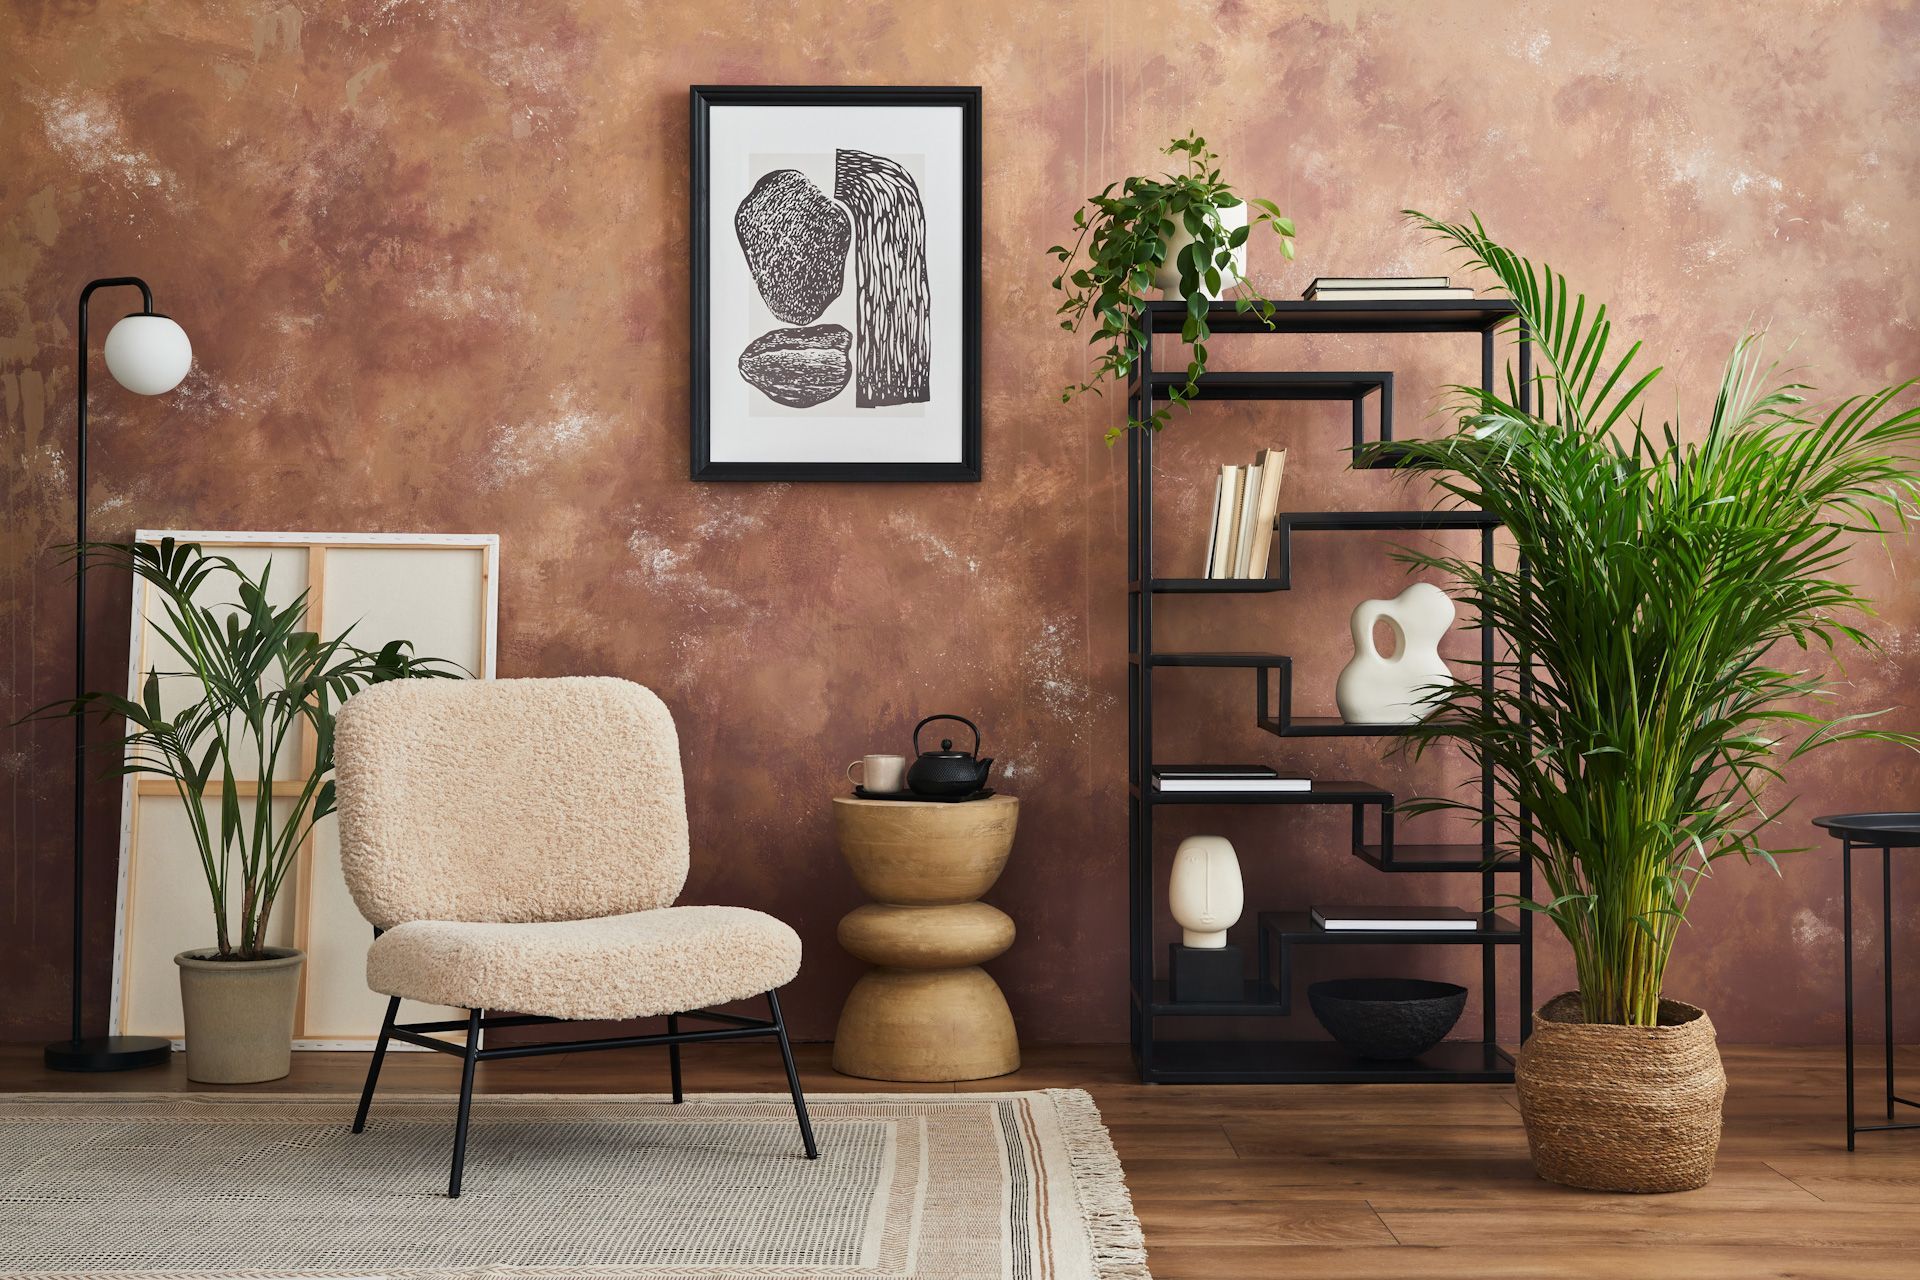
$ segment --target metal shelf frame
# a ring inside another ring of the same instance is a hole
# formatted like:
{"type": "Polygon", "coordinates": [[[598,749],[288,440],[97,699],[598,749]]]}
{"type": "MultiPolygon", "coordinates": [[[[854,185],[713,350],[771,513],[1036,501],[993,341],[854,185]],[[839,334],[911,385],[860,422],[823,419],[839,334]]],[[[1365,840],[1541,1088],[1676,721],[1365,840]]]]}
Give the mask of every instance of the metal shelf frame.
{"type": "MultiPolygon", "coordinates": [[[[1297,512],[1280,515],[1269,535],[1279,539],[1266,579],[1226,580],[1154,577],[1153,500],[1155,433],[1131,430],[1128,441],[1129,1017],[1132,1049],[1141,1081],[1236,1083],[1371,1082],[1491,1082],[1512,1080],[1512,1058],[1500,1044],[1498,951],[1513,946],[1519,956],[1517,1039],[1525,1039],[1532,1002],[1532,912],[1520,911],[1516,921],[1496,915],[1500,877],[1513,876],[1521,898],[1532,896],[1532,867],[1524,861],[1497,857],[1489,822],[1478,845],[1395,844],[1393,794],[1369,782],[1316,781],[1311,791],[1294,793],[1158,792],[1153,787],[1154,671],[1170,667],[1254,671],[1257,724],[1280,737],[1387,737],[1406,731],[1397,725],[1350,725],[1329,717],[1292,716],[1290,657],[1271,653],[1158,651],[1153,644],[1157,599],[1172,594],[1263,594],[1291,589],[1295,533],[1364,530],[1469,530],[1478,532],[1482,563],[1491,563],[1498,521],[1472,510],[1297,512]],[[1385,872],[1477,874],[1482,927],[1470,932],[1351,934],[1315,930],[1303,912],[1261,912],[1256,923],[1258,971],[1245,982],[1243,999],[1203,1005],[1175,1005],[1155,972],[1160,873],[1156,863],[1155,812],[1166,805],[1345,807],[1350,811],[1352,855],[1385,872]],[[1364,1062],[1325,1040],[1163,1040],[1155,1025],[1162,1019],[1201,1017],[1231,1019],[1288,1017],[1292,1012],[1290,952],[1295,945],[1363,944],[1478,946],[1481,956],[1482,1023],[1478,1040],[1448,1041],[1418,1060],[1392,1064],[1364,1062]],[[1367,810],[1378,809],[1379,839],[1367,841],[1367,810]]],[[[1515,308],[1503,300],[1473,299],[1443,303],[1277,303],[1271,325],[1228,304],[1213,304],[1208,320],[1217,336],[1314,333],[1478,335],[1481,387],[1494,389],[1496,334],[1516,322],[1515,308]]],[[[1363,402],[1379,393],[1379,440],[1392,441],[1392,372],[1264,372],[1204,374],[1197,399],[1352,401],[1353,445],[1364,444],[1363,402]]],[[[1134,420],[1149,421],[1156,400],[1186,375],[1153,370],[1154,335],[1178,334],[1185,306],[1177,302],[1150,302],[1127,407],[1134,420]]],[[[1495,679],[1495,636],[1481,631],[1479,661],[1484,689],[1495,679]]],[[[1521,333],[1516,347],[1523,407],[1530,392],[1530,347],[1521,333]]],[[[1482,818],[1494,813],[1494,779],[1481,777],[1482,818]]]]}

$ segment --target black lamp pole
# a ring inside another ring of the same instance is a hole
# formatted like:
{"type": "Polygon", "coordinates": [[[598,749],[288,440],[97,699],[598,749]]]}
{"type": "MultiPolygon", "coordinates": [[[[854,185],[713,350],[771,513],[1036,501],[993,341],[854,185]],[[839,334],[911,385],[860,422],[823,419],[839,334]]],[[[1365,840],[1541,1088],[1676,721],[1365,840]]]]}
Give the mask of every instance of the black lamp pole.
{"type": "MultiPolygon", "coordinates": [[[[73,928],[70,1039],[45,1045],[44,1064],[54,1070],[91,1072],[121,1070],[166,1062],[171,1053],[171,1041],[162,1036],[83,1036],[83,1000],[85,892],[85,824],[86,732],[84,716],[74,715],[75,747],[73,762],[73,928]]],[[[78,307],[77,346],[76,546],[83,549],[87,540],[88,478],[87,472],[88,302],[99,288],[129,286],[140,289],[144,314],[153,314],[152,291],[143,280],[131,276],[94,279],[81,291],[78,307]]],[[[86,615],[86,582],[83,559],[75,567],[75,635],[74,674],[76,698],[85,693],[86,615]]]]}

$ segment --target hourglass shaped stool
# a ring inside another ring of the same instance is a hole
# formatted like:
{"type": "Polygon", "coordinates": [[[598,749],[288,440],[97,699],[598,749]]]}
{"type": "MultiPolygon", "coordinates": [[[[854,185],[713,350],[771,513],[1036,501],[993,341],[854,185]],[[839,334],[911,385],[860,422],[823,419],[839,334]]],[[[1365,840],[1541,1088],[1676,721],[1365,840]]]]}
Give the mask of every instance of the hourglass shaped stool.
{"type": "Polygon", "coordinates": [[[1011,853],[1019,802],[1008,795],[961,803],[869,800],[836,796],[834,810],[840,847],[860,887],[875,901],[857,908],[841,920],[837,938],[851,954],[876,966],[858,981],[843,1007],[835,1039],[833,1067],[845,1075],[892,1081],[957,1081],[999,1076],[1019,1069],[1018,1037],[1003,992],[979,965],[1005,952],[1015,939],[1015,923],[1005,913],[976,899],[993,887],[1011,853]]]}

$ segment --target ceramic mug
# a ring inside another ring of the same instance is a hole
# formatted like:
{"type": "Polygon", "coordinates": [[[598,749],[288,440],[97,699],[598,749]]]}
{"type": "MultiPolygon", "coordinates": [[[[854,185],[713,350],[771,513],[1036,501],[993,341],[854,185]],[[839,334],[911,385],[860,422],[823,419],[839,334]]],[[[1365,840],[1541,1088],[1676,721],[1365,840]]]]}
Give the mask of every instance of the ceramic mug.
{"type": "Polygon", "coordinates": [[[864,790],[877,794],[897,793],[905,790],[906,761],[903,755],[871,754],[850,763],[846,771],[848,779],[864,790]],[[861,771],[861,777],[853,777],[856,769],[861,771]]]}

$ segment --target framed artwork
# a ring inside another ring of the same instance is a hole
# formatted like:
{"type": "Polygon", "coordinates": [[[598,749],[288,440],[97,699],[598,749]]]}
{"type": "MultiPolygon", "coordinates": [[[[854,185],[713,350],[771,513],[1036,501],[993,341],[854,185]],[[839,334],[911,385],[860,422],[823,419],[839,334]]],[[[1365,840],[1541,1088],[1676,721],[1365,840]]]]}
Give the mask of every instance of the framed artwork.
{"type": "Polygon", "coordinates": [[[980,418],[981,90],[977,87],[826,87],[694,86],[691,91],[691,474],[694,479],[765,481],[978,481],[981,475],[980,418]]]}

